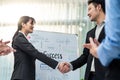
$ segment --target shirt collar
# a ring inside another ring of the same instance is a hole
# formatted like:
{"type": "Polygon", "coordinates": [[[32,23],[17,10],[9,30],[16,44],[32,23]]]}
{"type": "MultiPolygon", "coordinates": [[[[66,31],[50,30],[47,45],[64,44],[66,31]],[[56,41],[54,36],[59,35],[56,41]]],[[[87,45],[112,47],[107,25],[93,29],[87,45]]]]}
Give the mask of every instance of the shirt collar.
{"type": "Polygon", "coordinates": [[[101,27],[105,25],[105,20],[103,21],[98,25],[97,26],[97,27],[101,27]]]}
{"type": "Polygon", "coordinates": [[[27,39],[27,36],[25,35],[26,34],[21,31],[18,31],[23,34],[26,39],[27,39]]]}

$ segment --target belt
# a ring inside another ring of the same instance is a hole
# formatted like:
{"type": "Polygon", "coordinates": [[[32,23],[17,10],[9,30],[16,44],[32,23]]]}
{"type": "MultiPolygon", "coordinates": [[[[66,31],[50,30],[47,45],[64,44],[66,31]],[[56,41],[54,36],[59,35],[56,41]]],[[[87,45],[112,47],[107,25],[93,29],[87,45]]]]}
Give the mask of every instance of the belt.
{"type": "Polygon", "coordinates": [[[95,80],[95,72],[90,72],[89,79],[87,80],[95,80]]]}
{"type": "Polygon", "coordinates": [[[96,73],[91,71],[90,74],[91,75],[93,75],[94,77],[95,74],[96,73]]]}

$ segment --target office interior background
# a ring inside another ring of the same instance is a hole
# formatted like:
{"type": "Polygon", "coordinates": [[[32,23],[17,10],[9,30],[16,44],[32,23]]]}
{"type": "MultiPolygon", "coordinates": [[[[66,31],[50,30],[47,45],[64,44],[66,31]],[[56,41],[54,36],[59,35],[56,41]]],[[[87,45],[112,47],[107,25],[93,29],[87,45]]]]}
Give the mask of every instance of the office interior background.
{"type": "MultiPolygon", "coordinates": [[[[87,31],[94,27],[94,23],[92,23],[87,15],[87,0],[0,0],[0,29],[4,29],[2,30],[0,30],[0,34],[4,31],[8,31],[9,33],[14,27],[16,31],[18,19],[22,16],[25,15],[31,16],[35,18],[36,22],[35,28],[36,30],[38,29],[44,31],[55,32],[71,34],[76,34],[78,37],[78,43],[79,55],[81,55],[83,50],[83,44],[84,44],[87,31]],[[9,29],[6,28],[10,27],[9,28],[9,29]]],[[[2,69],[0,68],[0,77],[3,76],[7,77],[6,78],[5,80],[8,80],[7,75],[8,74],[4,75],[7,71],[5,70],[10,67],[7,67],[12,64],[11,63],[4,61],[3,62],[3,58],[5,58],[9,60],[12,59],[11,56],[13,54],[10,54],[6,56],[1,56],[0,59],[0,64],[7,64],[8,66],[5,65],[0,65],[0,67],[2,67],[4,66],[4,69],[2,69]]],[[[81,69],[80,67],[80,80],[83,79],[84,75],[85,67],[84,65],[81,69]]],[[[0,40],[2,38],[0,35],[0,40]]],[[[8,37],[9,37],[9,35],[5,36],[8,37]]]]}

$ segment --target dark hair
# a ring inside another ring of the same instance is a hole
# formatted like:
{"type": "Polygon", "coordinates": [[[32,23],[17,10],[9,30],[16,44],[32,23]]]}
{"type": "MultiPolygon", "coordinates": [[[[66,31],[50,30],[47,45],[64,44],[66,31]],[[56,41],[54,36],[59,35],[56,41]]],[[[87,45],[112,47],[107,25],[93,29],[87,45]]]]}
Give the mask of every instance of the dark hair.
{"type": "Polygon", "coordinates": [[[105,14],[105,0],[88,0],[88,5],[92,3],[96,6],[96,5],[100,4],[103,11],[105,14]]]}
{"type": "Polygon", "coordinates": [[[18,24],[18,28],[13,37],[13,40],[18,33],[20,29],[21,31],[22,27],[22,23],[26,23],[25,24],[30,20],[32,20],[32,24],[35,23],[35,19],[31,17],[27,16],[23,16],[19,19],[18,24]]]}

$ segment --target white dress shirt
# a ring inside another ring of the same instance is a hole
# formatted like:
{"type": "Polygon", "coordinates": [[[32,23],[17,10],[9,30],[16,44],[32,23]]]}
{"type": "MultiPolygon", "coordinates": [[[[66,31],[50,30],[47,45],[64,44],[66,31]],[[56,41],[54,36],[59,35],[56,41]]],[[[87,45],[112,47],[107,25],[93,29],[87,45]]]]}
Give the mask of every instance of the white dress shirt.
{"type": "MultiPolygon", "coordinates": [[[[104,21],[99,25],[97,25],[95,33],[95,39],[98,40],[99,38],[99,36],[105,24],[104,21]]],[[[91,71],[94,72],[95,72],[94,60],[94,56],[93,58],[91,67],[91,71]]]]}

